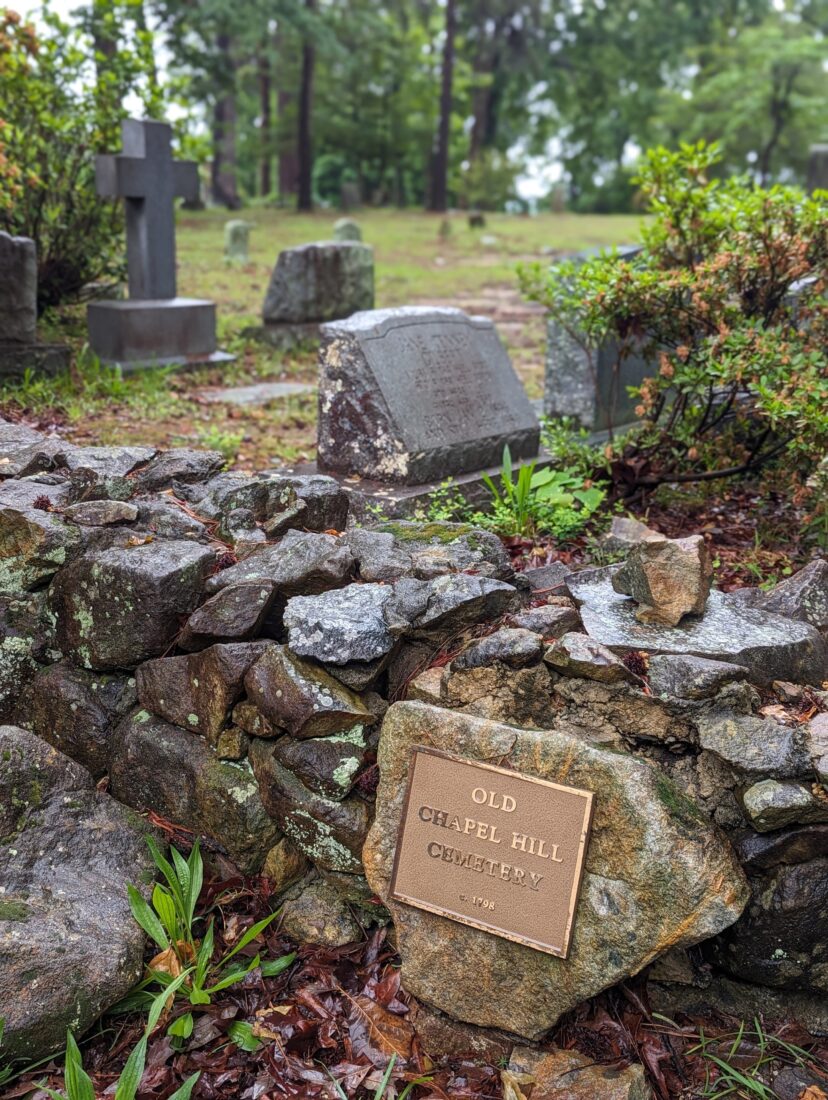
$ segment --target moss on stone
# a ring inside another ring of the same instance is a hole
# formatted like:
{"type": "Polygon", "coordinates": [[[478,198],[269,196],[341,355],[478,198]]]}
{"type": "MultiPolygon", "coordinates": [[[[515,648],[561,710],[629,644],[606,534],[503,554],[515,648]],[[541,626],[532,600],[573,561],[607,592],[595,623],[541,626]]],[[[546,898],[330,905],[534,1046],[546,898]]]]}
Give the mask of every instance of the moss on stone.
{"type": "Polygon", "coordinates": [[[24,902],[13,899],[5,900],[0,899],[0,921],[18,922],[27,921],[31,913],[31,908],[24,902]]]}
{"type": "Polygon", "coordinates": [[[448,544],[475,530],[471,525],[436,522],[421,524],[407,524],[403,522],[385,522],[379,529],[391,533],[398,542],[438,542],[444,544],[448,544]]]}

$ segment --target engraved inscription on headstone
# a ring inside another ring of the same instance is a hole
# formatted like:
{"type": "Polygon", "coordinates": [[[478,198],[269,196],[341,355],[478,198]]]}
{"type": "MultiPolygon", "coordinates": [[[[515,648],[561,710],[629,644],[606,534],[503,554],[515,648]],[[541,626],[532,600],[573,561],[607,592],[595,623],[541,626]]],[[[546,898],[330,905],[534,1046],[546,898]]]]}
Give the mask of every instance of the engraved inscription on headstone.
{"type": "Polygon", "coordinates": [[[392,898],[553,955],[566,958],[574,923],[592,813],[593,794],[491,765],[472,762],[431,748],[417,748],[411,762],[407,799],[398,840],[391,889],[392,898]]]}
{"type": "Polygon", "coordinates": [[[458,309],[411,308],[369,311],[323,326],[320,379],[319,466],[324,469],[404,484],[417,484],[500,465],[505,444],[515,459],[536,456],[539,443],[539,423],[492,323],[485,318],[470,317],[458,309]]]}

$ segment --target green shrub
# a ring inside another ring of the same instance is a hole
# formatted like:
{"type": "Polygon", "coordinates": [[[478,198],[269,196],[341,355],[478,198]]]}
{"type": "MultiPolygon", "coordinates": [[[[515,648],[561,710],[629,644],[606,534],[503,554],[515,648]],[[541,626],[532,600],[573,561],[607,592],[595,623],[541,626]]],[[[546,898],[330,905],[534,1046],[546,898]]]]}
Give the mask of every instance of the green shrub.
{"type": "Polygon", "coordinates": [[[824,354],[828,335],[828,192],[809,197],[793,187],[759,188],[747,179],[717,180],[710,171],[720,158],[718,146],[700,143],[673,153],[661,148],[648,152],[637,180],[654,217],[642,230],[643,252],[629,263],[609,254],[581,263],[562,263],[549,270],[536,264],[520,269],[523,292],[544,305],[584,346],[615,337],[622,358],[641,350],[657,362],[657,371],[637,390],[643,426],[627,437],[613,459],[634,469],[634,483],[642,486],[752,472],[779,455],[807,474],[828,450],[828,373],[824,354]]]}
{"type": "Polygon", "coordinates": [[[109,3],[96,30],[99,47],[102,41],[117,44],[111,56],[96,55],[92,34],[63,22],[52,12],[43,13],[44,33],[39,36],[12,11],[0,8],[0,230],[34,239],[38,258],[38,301],[40,310],[77,297],[85,285],[99,279],[116,279],[122,275],[122,204],[102,201],[95,190],[95,154],[120,148],[119,122],[125,113],[122,104],[129,93],[141,93],[148,115],[157,106],[152,77],[152,43],[146,31],[129,27],[128,0],[109,3]]]}

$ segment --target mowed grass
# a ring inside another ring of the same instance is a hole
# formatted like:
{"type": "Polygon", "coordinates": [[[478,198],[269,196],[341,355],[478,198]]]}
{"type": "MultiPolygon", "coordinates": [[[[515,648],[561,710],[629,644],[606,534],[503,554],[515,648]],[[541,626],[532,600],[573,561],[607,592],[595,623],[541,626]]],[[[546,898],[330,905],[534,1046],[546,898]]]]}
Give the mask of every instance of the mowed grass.
{"type": "MultiPolygon", "coordinates": [[[[255,206],[233,215],[223,210],[178,213],[178,294],[212,299],[217,303],[220,344],[238,357],[232,366],[176,372],[149,372],[124,378],[100,369],[81,354],[84,341],[83,311],[76,307],[46,321],[43,335],[71,342],[77,354],[71,379],[35,380],[4,386],[0,405],[53,425],[70,439],[86,442],[205,446],[221,449],[231,464],[248,469],[312,459],[315,446],[315,400],[313,395],[274,400],[265,406],[243,407],[204,399],[212,388],[288,379],[315,382],[317,358],[312,350],[285,355],[242,335],[245,328],[259,323],[261,306],[273,265],[281,249],[330,238],[338,213],[328,211],[306,215],[255,206]],[[224,223],[234,216],[250,223],[250,262],[242,267],[224,263],[224,223]]],[[[454,305],[493,318],[531,397],[542,393],[544,326],[540,308],[521,301],[515,270],[519,261],[552,259],[558,253],[635,241],[641,221],[637,216],[589,216],[550,214],[537,216],[487,215],[484,229],[471,229],[463,213],[444,217],[412,211],[362,209],[352,215],[361,225],[364,240],[375,249],[376,307],[423,303],[454,305]]]]}

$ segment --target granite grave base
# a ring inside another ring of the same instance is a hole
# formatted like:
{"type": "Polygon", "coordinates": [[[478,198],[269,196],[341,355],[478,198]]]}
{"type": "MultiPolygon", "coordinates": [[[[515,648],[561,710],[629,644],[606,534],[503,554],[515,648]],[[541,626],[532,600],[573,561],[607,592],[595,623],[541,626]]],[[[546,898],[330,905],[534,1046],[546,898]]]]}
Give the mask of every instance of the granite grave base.
{"type": "MultiPolygon", "coordinates": [[[[324,475],[333,479],[348,493],[350,514],[358,522],[374,519],[379,515],[389,519],[409,518],[427,509],[431,495],[447,485],[446,479],[415,485],[399,485],[325,470],[324,475]]],[[[470,504],[484,511],[491,500],[491,495],[484,482],[484,477],[489,476],[497,482],[502,471],[500,465],[451,477],[449,489],[460,495],[470,504]]],[[[542,453],[534,459],[514,460],[513,465],[514,474],[534,460],[537,471],[554,464],[551,456],[542,453]]],[[[323,473],[314,462],[281,468],[280,472],[289,475],[313,475],[323,473]]]]}
{"type": "Polygon", "coordinates": [[[87,315],[91,349],[106,363],[118,363],[128,370],[151,366],[175,366],[230,362],[235,357],[217,350],[215,303],[206,300],[183,298],[146,300],[104,301],[90,303],[87,308],[87,315]]]}
{"type": "Polygon", "coordinates": [[[70,362],[70,350],[68,346],[55,344],[17,344],[0,342],[0,377],[21,377],[27,372],[36,375],[54,375],[68,369],[70,362]]]}

